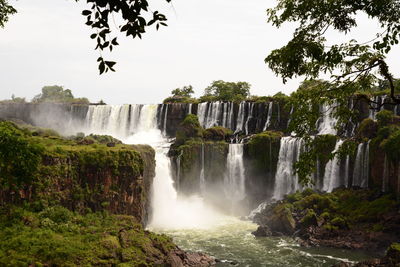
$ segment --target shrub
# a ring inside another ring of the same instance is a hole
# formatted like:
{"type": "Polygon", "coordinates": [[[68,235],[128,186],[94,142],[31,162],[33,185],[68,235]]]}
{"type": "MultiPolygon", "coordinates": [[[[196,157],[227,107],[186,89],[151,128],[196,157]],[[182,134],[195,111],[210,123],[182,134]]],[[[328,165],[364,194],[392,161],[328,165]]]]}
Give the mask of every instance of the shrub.
{"type": "Polygon", "coordinates": [[[391,159],[395,161],[399,160],[400,158],[400,130],[398,130],[390,135],[390,136],[381,143],[381,146],[388,156],[391,159]]]}
{"type": "Polygon", "coordinates": [[[200,124],[197,116],[193,114],[190,114],[185,117],[184,121],[180,124],[177,130],[176,136],[176,140],[177,144],[183,144],[187,139],[192,138],[201,138],[203,130],[200,124]]]}
{"type": "Polygon", "coordinates": [[[0,122],[0,186],[6,189],[10,188],[14,190],[31,183],[34,179],[41,161],[41,157],[43,149],[40,145],[30,143],[24,132],[18,129],[11,122],[0,122]]]}
{"type": "Polygon", "coordinates": [[[232,135],[232,131],[231,130],[220,126],[216,126],[216,127],[209,128],[205,130],[204,129],[203,135],[204,139],[209,140],[216,141],[220,141],[227,140],[225,139],[232,135]]]}

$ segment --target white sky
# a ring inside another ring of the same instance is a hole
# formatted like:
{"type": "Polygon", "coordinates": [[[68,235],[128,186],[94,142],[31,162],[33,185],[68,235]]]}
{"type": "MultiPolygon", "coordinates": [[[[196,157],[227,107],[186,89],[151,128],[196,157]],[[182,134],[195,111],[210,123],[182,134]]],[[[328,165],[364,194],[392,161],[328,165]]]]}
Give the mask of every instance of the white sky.
{"type": "MultiPolygon", "coordinates": [[[[168,96],[173,88],[192,84],[198,97],[213,80],[246,81],[252,84],[251,93],[255,95],[272,95],[280,91],[288,94],[297,88],[299,82],[295,80],[283,85],[280,78],[276,77],[264,63],[264,59],[271,50],[282,46],[290,39],[293,27],[289,26],[279,29],[274,28],[266,22],[266,10],[274,1],[258,0],[173,0],[173,7],[162,0],[150,0],[150,4],[155,4],[154,10],[160,8],[167,16],[169,26],[157,32],[153,30],[145,34],[143,40],[132,40],[119,36],[119,45],[113,53],[104,55],[107,60],[117,61],[116,72],[99,76],[96,60],[99,54],[93,49],[96,43],[88,37],[93,32],[84,24],[85,19],[80,12],[87,6],[84,0],[77,3],[73,0],[9,0],[19,10],[0,32],[0,99],[10,98],[12,94],[29,99],[38,94],[44,85],[61,85],[72,90],[75,97],[87,97],[93,102],[103,99],[107,104],[138,103],[158,103],[168,96]]],[[[377,28],[362,17],[360,28],[352,35],[364,42],[373,38],[377,28]]],[[[400,75],[399,48],[391,54],[389,62],[396,77],[400,75]]],[[[343,36],[331,34],[332,39],[336,41],[343,36]]]]}

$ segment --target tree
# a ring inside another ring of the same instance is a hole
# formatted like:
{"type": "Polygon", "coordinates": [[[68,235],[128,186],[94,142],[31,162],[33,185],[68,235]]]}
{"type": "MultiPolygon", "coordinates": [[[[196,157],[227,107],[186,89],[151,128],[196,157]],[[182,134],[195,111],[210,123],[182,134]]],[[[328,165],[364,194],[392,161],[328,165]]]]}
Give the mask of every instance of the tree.
{"type": "Polygon", "coordinates": [[[31,183],[34,179],[41,161],[42,147],[36,144],[29,143],[28,140],[23,132],[15,127],[11,122],[0,122],[0,187],[6,189],[17,190],[23,186],[31,183]]]}
{"type": "Polygon", "coordinates": [[[193,87],[190,85],[186,86],[181,87],[183,88],[177,88],[171,91],[172,96],[175,97],[183,97],[190,98],[194,92],[193,87]]]}
{"type": "Polygon", "coordinates": [[[251,85],[246,82],[227,82],[221,80],[213,81],[209,87],[205,88],[204,97],[214,97],[215,100],[226,101],[232,101],[243,100],[247,98],[250,94],[250,89],[251,85]]]}
{"type": "Polygon", "coordinates": [[[85,98],[74,98],[74,97],[70,89],[65,89],[61,86],[56,85],[52,86],[44,86],[42,89],[42,93],[37,95],[33,98],[32,102],[38,103],[43,102],[48,102],[69,103],[80,103],[84,104],[85,103],[89,103],[89,101],[85,98]]]}
{"type": "MultiPolygon", "coordinates": [[[[328,1],[320,0],[313,1],[303,0],[278,0],[277,6],[267,10],[268,21],[278,28],[286,22],[296,22],[298,25],[291,40],[284,46],[271,52],[265,60],[268,65],[276,74],[281,76],[284,82],[294,77],[301,76],[306,78],[306,82],[302,84],[301,89],[292,94],[291,104],[294,108],[290,127],[299,136],[304,138],[309,148],[313,146],[311,136],[315,129],[319,111],[315,106],[327,103],[334,111],[333,115],[339,119],[338,127],[348,123],[355,113],[348,104],[349,99],[353,98],[356,93],[369,92],[380,84],[388,85],[391,102],[386,104],[400,104],[400,99],[395,94],[395,82],[385,58],[393,46],[398,44],[400,36],[400,2],[396,0],[379,1],[359,0],[355,1],[343,0],[328,1]],[[379,33],[369,42],[361,43],[355,40],[345,43],[340,43],[328,46],[326,34],[329,29],[347,34],[357,25],[358,15],[362,13],[366,14],[369,18],[377,20],[383,31],[379,33]],[[331,79],[327,81],[315,81],[323,73],[331,75],[331,79]]],[[[299,163],[296,167],[300,180],[306,183],[310,180],[306,177],[312,172],[315,165],[310,162],[312,152],[305,152],[300,159],[299,163]]],[[[365,97],[371,108],[380,108],[382,104],[376,103],[369,97],[365,97]]]]}
{"type": "MultiPolygon", "coordinates": [[[[148,0],[86,0],[90,8],[82,11],[82,15],[86,17],[86,24],[94,30],[94,33],[90,35],[90,38],[96,40],[96,44],[95,50],[100,50],[100,55],[97,60],[99,63],[99,70],[100,74],[109,71],[115,71],[114,66],[117,62],[108,61],[103,58],[102,52],[108,49],[111,52],[118,44],[117,37],[112,37],[112,30],[109,21],[111,19],[115,25],[115,17],[122,17],[122,24],[118,25],[118,31],[132,37],[141,39],[147,28],[153,25],[158,29],[162,26],[167,26],[165,16],[157,11],[151,11],[148,0]]],[[[7,21],[9,16],[17,12],[12,6],[8,4],[8,0],[0,0],[0,25],[2,28],[7,21]]],[[[169,3],[172,0],[164,0],[169,3]]],[[[77,2],[80,0],[74,0],[77,2]]]]}
{"type": "Polygon", "coordinates": [[[9,4],[7,0],[0,0],[0,27],[4,27],[4,25],[8,20],[10,15],[15,14],[16,12],[16,10],[10,5],[9,4]]]}

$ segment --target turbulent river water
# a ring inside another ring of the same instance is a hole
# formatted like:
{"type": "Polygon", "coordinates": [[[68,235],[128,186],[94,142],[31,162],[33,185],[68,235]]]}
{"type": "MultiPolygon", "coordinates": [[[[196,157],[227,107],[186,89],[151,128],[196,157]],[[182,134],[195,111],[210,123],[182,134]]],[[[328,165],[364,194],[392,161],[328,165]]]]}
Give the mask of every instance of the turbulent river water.
{"type": "Polygon", "coordinates": [[[157,107],[153,105],[146,105],[140,109],[137,116],[131,116],[133,123],[132,133],[128,136],[121,134],[127,127],[123,122],[127,120],[120,119],[121,115],[126,113],[119,107],[92,107],[87,116],[88,133],[97,133],[114,135],[129,144],[150,144],[156,151],[156,176],[153,183],[152,196],[152,215],[147,229],[157,232],[166,234],[172,237],[175,243],[183,249],[191,251],[202,251],[219,259],[218,266],[262,266],[330,266],[339,261],[356,261],[370,257],[362,252],[357,252],[324,248],[302,248],[291,238],[256,238],[250,233],[258,227],[249,221],[242,220],[238,218],[222,214],[206,204],[200,197],[180,198],[174,186],[171,174],[171,165],[167,154],[170,144],[158,128],[156,118],[157,107]],[[111,114],[117,114],[115,119],[111,114]]]}
{"type": "Polygon", "coordinates": [[[164,233],[172,237],[177,245],[186,250],[193,251],[201,251],[213,256],[220,260],[217,266],[232,266],[233,262],[237,266],[269,266],[273,267],[284,266],[331,266],[340,261],[352,262],[370,258],[367,254],[360,252],[328,248],[304,248],[299,246],[293,239],[276,237],[256,238],[250,233],[256,229],[256,225],[248,221],[244,221],[233,217],[225,217],[219,224],[207,229],[197,229],[153,230],[164,233]]]}

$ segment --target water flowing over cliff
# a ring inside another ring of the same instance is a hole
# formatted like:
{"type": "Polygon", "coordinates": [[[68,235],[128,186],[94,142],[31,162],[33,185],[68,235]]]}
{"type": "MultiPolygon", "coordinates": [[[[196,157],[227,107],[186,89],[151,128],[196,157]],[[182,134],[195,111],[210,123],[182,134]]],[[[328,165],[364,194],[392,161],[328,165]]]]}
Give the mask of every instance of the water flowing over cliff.
{"type": "Polygon", "coordinates": [[[156,174],[153,185],[152,194],[152,210],[149,227],[154,228],[179,229],[188,228],[206,227],[215,224],[217,219],[221,216],[205,204],[201,198],[194,196],[190,198],[180,198],[172,180],[171,171],[171,163],[167,155],[170,144],[162,132],[158,127],[157,118],[157,105],[123,105],[119,106],[90,106],[86,119],[88,133],[109,134],[119,137],[125,142],[129,144],[150,144],[156,151],[156,174]]]}
{"type": "MultiPolygon", "coordinates": [[[[121,105],[90,105],[24,104],[8,104],[0,105],[0,117],[21,119],[35,125],[54,128],[67,135],[79,132],[103,134],[108,134],[129,143],[148,143],[165,149],[157,155],[165,155],[170,145],[167,139],[175,136],[177,128],[188,114],[197,114],[201,127],[206,128],[220,126],[230,129],[235,134],[231,138],[236,142],[245,137],[243,145],[200,143],[190,150],[198,155],[189,162],[186,154],[172,157],[172,163],[167,156],[157,159],[161,162],[169,162],[163,170],[177,195],[190,191],[188,195],[197,195],[210,200],[210,192],[214,190],[213,195],[224,194],[227,200],[232,199],[247,201],[250,207],[257,206],[260,201],[273,198],[278,199],[301,188],[294,173],[293,165],[298,159],[304,148],[300,139],[291,136],[287,129],[293,109],[287,106],[283,99],[271,99],[265,102],[227,102],[185,103],[150,105],[131,104],[121,105]],[[253,153],[250,141],[263,131],[280,132],[284,135],[273,140],[266,136],[264,141],[257,145],[260,149],[253,153]],[[221,168],[218,172],[213,166],[217,161],[221,168]]],[[[316,189],[329,192],[340,186],[350,187],[355,186],[363,187],[376,186],[387,192],[397,173],[397,167],[389,162],[384,154],[378,159],[372,161],[370,155],[370,143],[359,139],[355,153],[344,158],[336,156],[332,159],[316,159],[316,170],[312,178],[316,189]],[[378,173],[371,165],[379,165],[379,175],[385,179],[378,181],[378,173]]],[[[315,134],[320,136],[341,134],[340,139],[336,138],[333,143],[326,148],[326,152],[337,152],[346,139],[355,137],[357,127],[363,119],[370,118],[375,120],[377,111],[369,110],[365,103],[349,100],[349,104],[360,112],[358,117],[342,130],[338,131],[338,120],[334,118],[335,104],[320,106],[321,117],[317,122],[315,134]]],[[[384,96],[374,97],[377,105],[386,101],[384,96]]],[[[383,106],[379,109],[392,108],[394,112],[399,112],[398,106],[392,107],[383,106]]]]}
{"type": "Polygon", "coordinates": [[[281,142],[277,172],[275,178],[275,183],[273,197],[275,199],[280,199],[286,194],[294,192],[299,189],[298,177],[294,173],[293,163],[298,160],[302,149],[302,140],[298,138],[290,137],[282,137],[281,142]]]}

